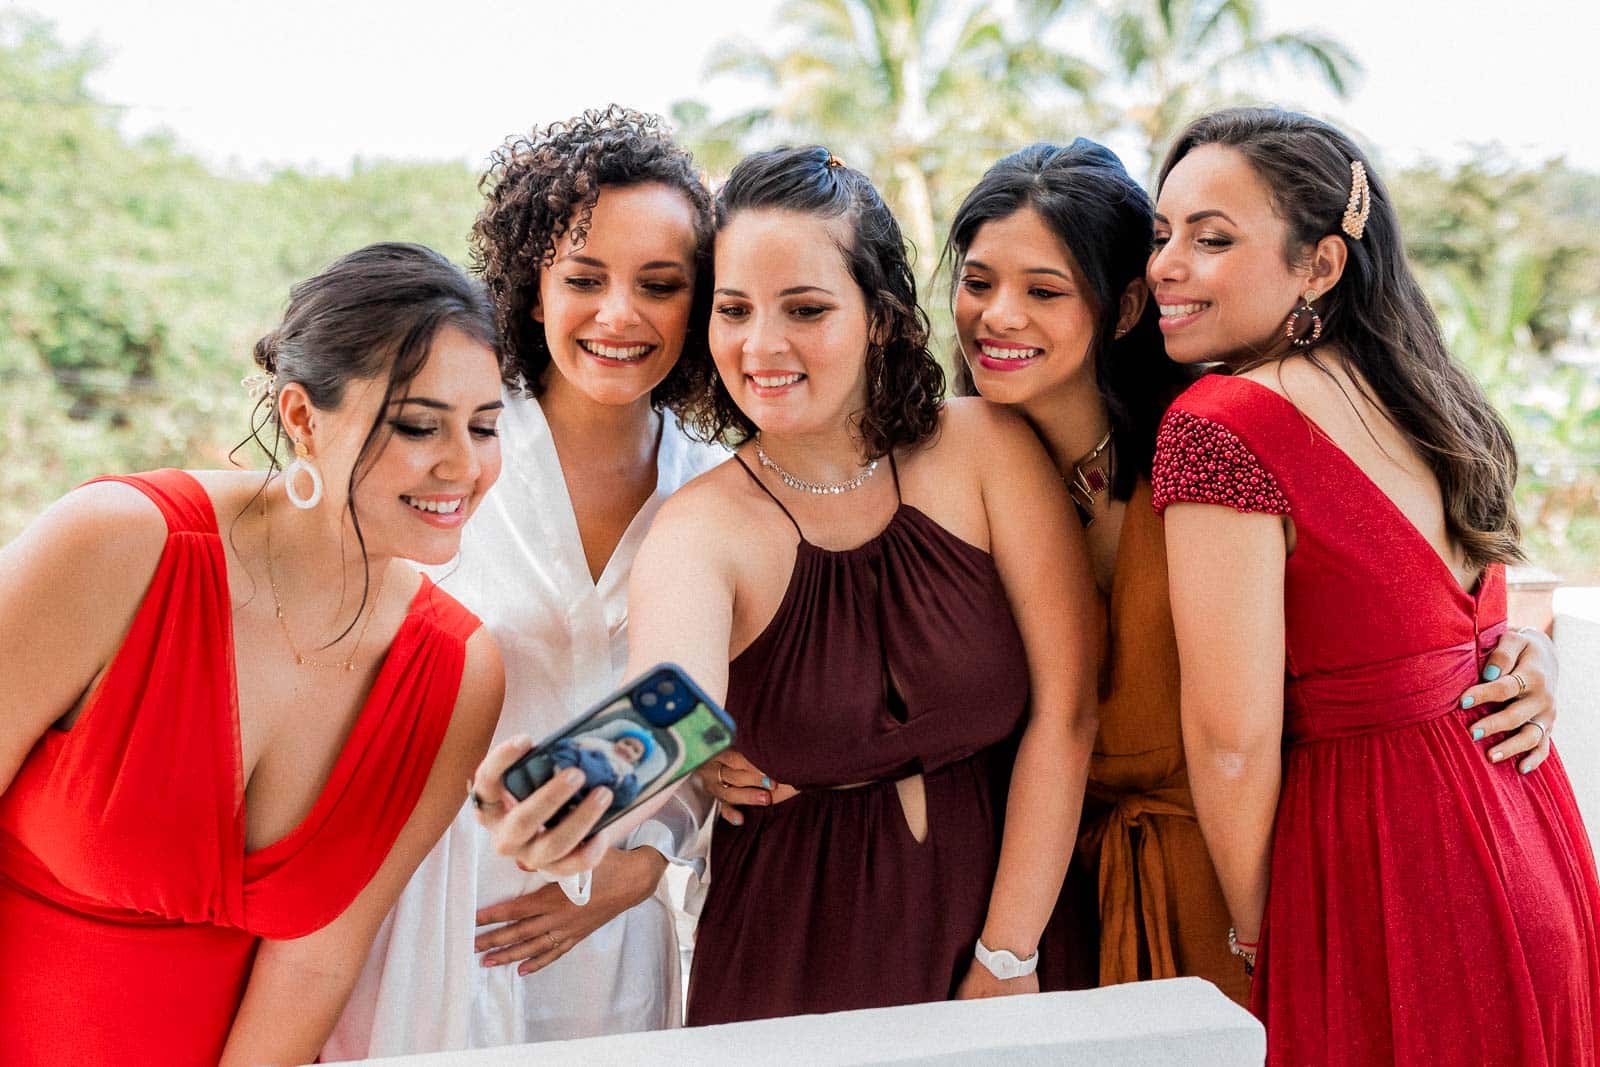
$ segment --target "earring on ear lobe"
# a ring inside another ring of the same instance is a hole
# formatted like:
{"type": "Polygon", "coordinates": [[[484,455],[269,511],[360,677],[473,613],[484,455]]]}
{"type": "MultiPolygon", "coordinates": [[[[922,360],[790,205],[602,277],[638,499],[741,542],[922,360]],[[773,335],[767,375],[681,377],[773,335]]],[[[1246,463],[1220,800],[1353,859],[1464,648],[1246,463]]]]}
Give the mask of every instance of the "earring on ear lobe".
{"type": "Polygon", "coordinates": [[[309,449],[302,440],[296,439],[294,445],[296,457],[284,471],[284,485],[286,496],[295,507],[304,510],[314,509],[323,497],[323,480],[316,466],[311,461],[309,449]],[[308,496],[300,496],[296,488],[296,478],[302,474],[308,475],[311,482],[311,490],[308,496]]]}
{"type": "Polygon", "coordinates": [[[1301,303],[1291,313],[1285,323],[1285,335],[1295,347],[1304,348],[1314,344],[1321,336],[1323,325],[1321,318],[1312,304],[1317,295],[1316,290],[1308,289],[1305,293],[1301,303]]]}

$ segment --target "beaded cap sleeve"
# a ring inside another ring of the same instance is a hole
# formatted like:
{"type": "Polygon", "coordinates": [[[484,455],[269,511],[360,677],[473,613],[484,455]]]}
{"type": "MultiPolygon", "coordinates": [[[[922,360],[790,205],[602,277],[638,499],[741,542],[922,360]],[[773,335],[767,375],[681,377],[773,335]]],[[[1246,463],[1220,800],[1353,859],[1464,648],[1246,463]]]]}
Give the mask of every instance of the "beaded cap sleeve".
{"type": "Polygon", "coordinates": [[[1291,506],[1276,480],[1239,436],[1217,421],[1184,409],[1181,397],[1164,418],[1158,433],[1153,472],[1153,506],[1159,515],[1172,503],[1189,502],[1232,507],[1242,513],[1291,514],[1291,506]]]}

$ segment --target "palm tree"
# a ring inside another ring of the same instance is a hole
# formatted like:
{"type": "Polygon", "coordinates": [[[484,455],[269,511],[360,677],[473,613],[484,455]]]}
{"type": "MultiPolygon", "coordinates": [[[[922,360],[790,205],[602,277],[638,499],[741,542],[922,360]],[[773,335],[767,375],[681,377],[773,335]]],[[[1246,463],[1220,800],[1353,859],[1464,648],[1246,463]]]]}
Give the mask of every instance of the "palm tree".
{"type": "Polygon", "coordinates": [[[1152,179],[1164,151],[1187,121],[1205,110],[1233,100],[1257,78],[1283,63],[1312,73],[1321,84],[1343,99],[1361,68],[1357,60],[1337,38],[1315,32],[1263,33],[1259,0],[1105,0],[1099,15],[1111,50],[1107,95],[1120,105],[1120,126],[1133,128],[1148,156],[1152,179]]]}
{"type": "Polygon", "coordinates": [[[787,0],[777,16],[787,40],[773,48],[740,41],[721,44],[707,66],[709,76],[738,76],[763,86],[767,101],[716,122],[698,101],[676,104],[672,116],[710,170],[725,171],[743,150],[781,143],[823,142],[844,160],[874,177],[916,247],[925,254],[918,274],[930,275],[937,241],[937,218],[995,156],[1040,137],[1083,126],[1079,103],[1097,76],[1091,65],[1043,45],[1040,36],[1066,3],[1029,0],[1019,5],[1016,17],[1006,20],[977,0],[787,0]]]}

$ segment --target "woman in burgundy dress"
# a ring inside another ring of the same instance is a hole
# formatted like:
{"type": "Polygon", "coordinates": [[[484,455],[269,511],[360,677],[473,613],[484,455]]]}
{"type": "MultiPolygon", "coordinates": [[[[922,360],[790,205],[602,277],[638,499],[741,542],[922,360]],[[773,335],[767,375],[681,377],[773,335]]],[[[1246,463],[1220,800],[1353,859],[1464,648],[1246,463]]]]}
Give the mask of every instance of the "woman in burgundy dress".
{"type": "Polygon", "coordinates": [[[1235,952],[1256,964],[1252,1007],[1267,1025],[1270,1063],[1578,1064],[1600,1056],[1600,892],[1592,854],[1558,755],[1540,765],[1522,754],[1543,743],[1549,722],[1481,715],[1523,688],[1516,672],[1469,690],[1506,623],[1504,565],[1519,557],[1512,442],[1489,402],[1444,349],[1435,319],[1406,265],[1392,203],[1354,143],[1323,123],[1284,111],[1239,108],[1198,119],[1180,138],[1163,167],[1150,279],[1170,357],[1185,363],[1223,362],[1232,373],[1207,376],[1172,405],[1158,439],[1153,502],[1164,511],[1172,603],[1181,666],[1183,727],[1197,812],[1235,923],[1235,952]]]}
{"type": "MultiPolygon", "coordinates": [[[[167,470],[103,480],[72,492],[0,552],[0,646],[5,652],[0,724],[0,1057],[6,1064],[294,1064],[315,1058],[347,995],[380,920],[416,865],[464,801],[461,782],[486,746],[498,712],[503,679],[497,650],[473,616],[404,561],[445,562],[456,552],[460,528],[499,472],[500,379],[491,314],[479,290],[437,253],[412,245],[378,245],[348,255],[294,291],[284,323],[255,347],[261,374],[257,425],[298,457],[284,473],[167,470]]],[[[552,812],[571,788],[528,799],[552,812]]]]}
{"type": "Polygon", "coordinates": [[[761,153],[741,162],[718,195],[711,366],[688,422],[738,445],[734,460],[686,485],[664,506],[639,554],[629,592],[633,669],[664,658],[683,664],[736,718],[741,751],[800,794],[779,805],[747,807],[742,825],[717,824],[689,989],[689,1024],[1035,991],[1036,944],[1056,898],[1074,837],[1094,727],[1091,666],[1102,630],[1083,545],[1061,482],[1023,422],[977,400],[941,404],[942,376],[927,350],[927,333],[898,227],[869,181],[817,147],[761,153]]]}

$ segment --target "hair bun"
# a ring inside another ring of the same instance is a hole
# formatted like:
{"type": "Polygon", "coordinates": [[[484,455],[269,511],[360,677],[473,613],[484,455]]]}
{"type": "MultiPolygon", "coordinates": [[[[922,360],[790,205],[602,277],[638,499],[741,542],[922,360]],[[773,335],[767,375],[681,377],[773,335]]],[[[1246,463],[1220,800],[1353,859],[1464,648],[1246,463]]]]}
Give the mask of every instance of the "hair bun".
{"type": "Polygon", "coordinates": [[[275,329],[262,336],[256,343],[253,352],[254,361],[262,370],[269,374],[275,374],[277,370],[277,365],[281,336],[279,331],[275,329]]]}

